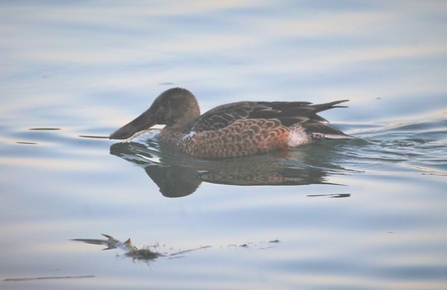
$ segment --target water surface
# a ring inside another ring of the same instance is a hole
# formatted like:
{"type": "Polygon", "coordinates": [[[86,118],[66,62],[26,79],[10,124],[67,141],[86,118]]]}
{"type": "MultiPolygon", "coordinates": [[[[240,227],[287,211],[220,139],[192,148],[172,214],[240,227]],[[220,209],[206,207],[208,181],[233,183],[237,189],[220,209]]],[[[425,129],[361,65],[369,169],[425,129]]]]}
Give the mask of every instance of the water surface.
{"type": "Polygon", "coordinates": [[[445,193],[447,173],[447,40],[446,5],[441,1],[344,2],[320,1],[230,1],[222,3],[183,1],[107,3],[88,1],[71,3],[37,2],[7,2],[0,4],[0,99],[0,187],[2,194],[0,210],[0,287],[6,289],[431,289],[447,288],[447,197],[445,193]],[[178,86],[187,88],[197,96],[203,112],[223,103],[244,100],[310,101],[317,103],[349,98],[348,108],[331,110],[321,114],[336,127],[353,136],[354,140],[325,142],[264,155],[224,160],[203,160],[176,157],[161,151],[156,140],[159,128],[132,142],[119,143],[103,138],[144,111],[163,90],[178,86]],[[108,234],[121,243],[131,238],[132,246],[161,254],[154,257],[129,255],[123,243],[104,252],[105,244],[96,245],[72,240],[108,240],[100,234],[108,234]]]}

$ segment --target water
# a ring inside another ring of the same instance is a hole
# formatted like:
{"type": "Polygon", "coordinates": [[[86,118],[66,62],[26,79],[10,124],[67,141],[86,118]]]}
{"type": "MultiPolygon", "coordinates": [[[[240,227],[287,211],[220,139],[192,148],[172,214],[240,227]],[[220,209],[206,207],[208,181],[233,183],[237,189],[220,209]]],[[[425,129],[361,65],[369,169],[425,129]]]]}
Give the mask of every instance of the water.
{"type": "Polygon", "coordinates": [[[220,3],[202,2],[107,3],[86,1],[79,3],[25,2],[0,3],[0,81],[1,85],[0,130],[1,205],[0,216],[0,288],[5,289],[185,289],[447,289],[447,197],[445,192],[447,172],[447,27],[445,19],[447,5],[442,1],[334,2],[241,1],[220,3]],[[322,113],[334,126],[357,138],[348,141],[324,142],[295,149],[239,159],[209,161],[174,157],[159,150],[155,128],[145,140],[120,144],[103,138],[144,111],[163,90],[177,86],[188,88],[197,96],[203,112],[223,103],[244,100],[267,100],[326,102],[349,98],[348,107],[322,113]],[[103,246],[71,240],[107,240],[101,234],[111,235],[122,243],[130,237],[135,248],[161,253],[155,260],[130,254],[122,247],[102,252],[103,246]]]}

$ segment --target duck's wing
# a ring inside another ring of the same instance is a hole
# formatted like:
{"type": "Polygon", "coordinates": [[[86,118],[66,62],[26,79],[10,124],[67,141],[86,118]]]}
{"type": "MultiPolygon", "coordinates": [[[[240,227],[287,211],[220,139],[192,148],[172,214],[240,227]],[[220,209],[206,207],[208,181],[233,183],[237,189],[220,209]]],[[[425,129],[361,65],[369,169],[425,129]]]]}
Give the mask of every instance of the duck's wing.
{"type": "Polygon", "coordinates": [[[314,105],[309,102],[250,102],[248,101],[232,103],[219,106],[206,112],[197,119],[191,127],[191,131],[198,132],[213,130],[218,130],[228,126],[237,120],[242,119],[277,119],[285,126],[290,126],[294,124],[309,122],[313,123],[318,122],[328,122],[325,119],[317,115],[317,113],[328,109],[341,106],[335,106],[348,100],[342,100],[329,103],[314,105]]]}

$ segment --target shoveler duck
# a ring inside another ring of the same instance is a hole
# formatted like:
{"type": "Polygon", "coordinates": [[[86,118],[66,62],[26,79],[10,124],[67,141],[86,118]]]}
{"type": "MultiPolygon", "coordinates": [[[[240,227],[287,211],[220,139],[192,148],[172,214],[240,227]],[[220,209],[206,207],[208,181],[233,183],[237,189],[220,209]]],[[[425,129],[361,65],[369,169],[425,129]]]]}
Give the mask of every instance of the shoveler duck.
{"type": "Polygon", "coordinates": [[[263,102],[245,101],[225,104],[212,109],[201,115],[198,103],[194,95],[188,90],[181,88],[173,88],[167,90],[157,97],[149,109],[132,121],[110,135],[109,139],[128,139],[138,132],[146,130],[157,124],[166,125],[161,131],[159,136],[160,142],[165,143],[193,156],[203,158],[217,158],[242,156],[255,154],[307,144],[319,139],[348,139],[352,137],[328,125],[328,121],[316,114],[332,108],[342,107],[337,105],[348,100],[343,100],[322,104],[314,104],[307,102],[263,102]]]}

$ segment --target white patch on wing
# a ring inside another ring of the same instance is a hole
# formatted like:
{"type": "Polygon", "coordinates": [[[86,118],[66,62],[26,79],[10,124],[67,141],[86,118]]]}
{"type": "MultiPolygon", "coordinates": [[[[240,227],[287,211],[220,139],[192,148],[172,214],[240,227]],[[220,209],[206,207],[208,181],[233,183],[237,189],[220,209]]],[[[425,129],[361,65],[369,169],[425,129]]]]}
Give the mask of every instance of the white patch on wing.
{"type": "Polygon", "coordinates": [[[311,139],[309,135],[303,130],[301,126],[297,126],[295,127],[291,127],[290,135],[288,140],[287,145],[291,147],[295,147],[301,145],[311,142],[311,139]]]}
{"type": "Polygon", "coordinates": [[[187,139],[188,138],[192,138],[195,134],[196,136],[196,132],[195,131],[191,131],[190,133],[183,136],[182,139],[183,140],[187,139]]]}

